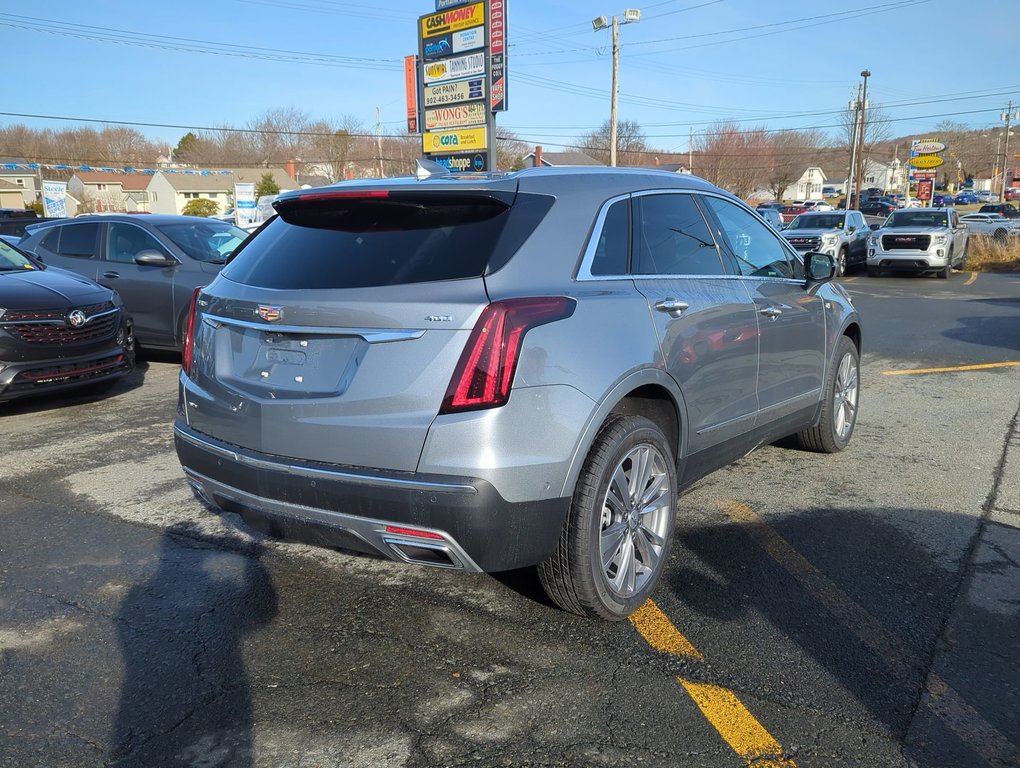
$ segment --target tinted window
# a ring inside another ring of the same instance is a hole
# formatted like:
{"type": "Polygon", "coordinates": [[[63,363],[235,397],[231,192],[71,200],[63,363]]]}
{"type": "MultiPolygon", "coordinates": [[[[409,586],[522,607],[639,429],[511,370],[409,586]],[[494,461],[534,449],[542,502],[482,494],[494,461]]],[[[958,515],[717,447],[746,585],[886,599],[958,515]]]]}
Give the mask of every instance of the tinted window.
{"type": "Polygon", "coordinates": [[[653,275],[724,275],[725,270],[715,243],[703,217],[692,196],[686,194],[645,195],[635,199],[635,252],[633,270],[634,274],[653,275]]]}
{"type": "Polygon", "coordinates": [[[58,250],[61,227],[54,227],[40,239],[40,246],[53,253],[57,253],[58,250]]]}
{"type": "Polygon", "coordinates": [[[153,236],[141,228],[132,224],[116,223],[110,223],[108,231],[106,255],[107,260],[124,263],[133,263],[136,255],[145,250],[155,250],[165,256],[169,254],[153,236]]]}
{"type": "Polygon", "coordinates": [[[737,260],[742,274],[754,276],[783,277],[795,277],[795,267],[778,237],[756,217],[749,212],[726,200],[714,197],[704,197],[705,201],[718,218],[724,240],[737,260]]]}
{"type": "Polygon", "coordinates": [[[84,223],[80,224],[72,224],[61,227],[59,246],[55,252],[63,256],[89,258],[94,255],[99,227],[99,223],[84,223]]]}
{"type": "Polygon", "coordinates": [[[629,228],[629,200],[621,200],[611,205],[606,214],[591,266],[591,275],[626,275],[628,271],[627,264],[630,235],[629,228]]]}
{"type": "Polygon", "coordinates": [[[233,252],[247,237],[248,233],[226,222],[212,220],[156,225],[155,227],[190,257],[197,260],[212,263],[224,263],[233,252]]]}
{"type": "Polygon", "coordinates": [[[281,208],[279,216],[266,225],[233,259],[222,274],[229,279],[246,284],[283,289],[324,288],[351,288],[428,282],[478,277],[501,266],[530,234],[548,210],[551,200],[533,202],[521,199],[543,197],[519,195],[512,208],[488,197],[430,198],[426,195],[421,199],[371,199],[359,198],[291,203],[281,208]]]}
{"type": "Polygon", "coordinates": [[[801,215],[796,218],[788,228],[791,229],[842,229],[844,222],[844,214],[840,213],[835,213],[831,214],[821,214],[801,215]]]}

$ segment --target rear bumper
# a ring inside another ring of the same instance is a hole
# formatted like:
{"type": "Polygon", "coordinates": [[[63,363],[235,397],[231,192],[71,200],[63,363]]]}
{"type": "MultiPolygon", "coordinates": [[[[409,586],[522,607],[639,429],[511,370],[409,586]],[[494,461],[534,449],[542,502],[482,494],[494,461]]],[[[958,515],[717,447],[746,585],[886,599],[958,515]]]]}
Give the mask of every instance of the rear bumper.
{"type": "Polygon", "coordinates": [[[220,442],[194,430],[179,420],[175,426],[175,446],[182,465],[195,490],[214,506],[240,515],[249,525],[268,534],[298,539],[308,543],[375,553],[392,560],[472,571],[494,572],[534,565],[554,552],[570,501],[567,497],[524,502],[507,502],[489,482],[477,478],[382,471],[309,462],[261,454],[220,442]]]}

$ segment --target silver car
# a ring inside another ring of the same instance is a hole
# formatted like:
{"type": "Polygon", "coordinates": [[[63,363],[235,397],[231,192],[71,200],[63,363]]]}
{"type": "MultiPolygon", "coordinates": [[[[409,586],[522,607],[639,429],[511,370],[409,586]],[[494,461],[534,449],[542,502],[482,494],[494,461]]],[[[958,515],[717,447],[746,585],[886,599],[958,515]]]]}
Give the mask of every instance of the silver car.
{"type": "Polygon", "coordinates": [[[284,194],[274,203],[278,216],[244,244],[209,286],[197,290],[185,345],[175,437],[178,456],[197,493],[212,506],[237,513],[259,530],[420,564],[471,571],[498,571],[535,565],[552,601],[577,614],[620,620],[640,606],[652,591],[670,554],[680,489],[759,446],[793,434],[810,450],[836,452],[848,445],[858,415],[860,320],[843,288],[834,283],[831,255],[799,253],[740,200],[700,179],[653,170],[527,169],[518,173],[373,180],[284,194]]]}

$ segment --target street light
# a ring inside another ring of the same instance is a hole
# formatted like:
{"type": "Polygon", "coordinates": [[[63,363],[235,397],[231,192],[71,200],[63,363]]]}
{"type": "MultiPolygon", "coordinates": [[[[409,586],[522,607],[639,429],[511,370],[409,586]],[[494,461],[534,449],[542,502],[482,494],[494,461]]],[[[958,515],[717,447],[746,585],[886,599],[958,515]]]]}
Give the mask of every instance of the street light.
{"type": "Polygon", "coordinates": [[[871,74],[870,70],[864,69],[860,74],[863,80],[862,94],[860,103],[859,136],[857,144],[859,148],[857,155],[857,169],[855,175],[856,186],[854,192],[854,203],[853,208],[859,210],[865,165],[865,131],[867,110],[868,106],[867,99],[867,81],[871,74]]]}
{"type": "MultiPolygon", "coordinates": [[[[638,22],[642,12],[638,9],[628,9],[624,11],[622,23],[615,14],[611,19],[612,33],[612,77],[611,100],[610,135],[610,166],[614,168],[617,164],[617,115],[618,81],[619,41],[619,25],[638,22]]],[[[592,20],[593,31],[599,31],[611,25],[606,16],[599,16],[592,20]]]]}

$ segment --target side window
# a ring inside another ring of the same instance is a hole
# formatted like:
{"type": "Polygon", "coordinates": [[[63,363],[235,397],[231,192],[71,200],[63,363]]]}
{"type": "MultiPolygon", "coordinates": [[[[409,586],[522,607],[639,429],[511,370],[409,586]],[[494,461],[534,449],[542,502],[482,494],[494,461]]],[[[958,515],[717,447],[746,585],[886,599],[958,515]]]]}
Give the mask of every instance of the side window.
{"type": "Polygon", "coordinates": [[[703,199],[718,218],[723,238],[738,261],[741,274],[751,276],[793,278],[796,272],[790,257],[776,236],[750,213],[724,199],[707,196],[703,199]]]}
{"type": "Polygon", "coordinates": [[[632,272],[637,275],[721,275],[726,273],[720,254],[699,208],[690,194],[664,194],[635,197],[634,262],[632,272]]]}
{"type": "Polygon", "coordinates": [[[106,260],[122,263],[133,263],[136,255],[143,250],[156,250],[162,255],[168,255],[166,251],[152,235],[135,225],[122,223],[110,223],[108,231],[106,254],[106,260]]]}
{"type": "Polygon", "coordinates": [[[99,230],[99,223],[83,223],[79,224],[71,224],[61,227],[59,246],[56,252],[63,256],[82,258],[93,258],[96,250],[96,243],[99,230]]]}
{"type": "Polygon", "coordinates": [[[627,262],[630,237],[629,228],[629,200],[620,200],[610,206],[605,217],[590,269],[592,276],[622,276],[628,273],[627,262]]]}
{"type": "Polygon", "coordinates": [[[41,247],[53,253],[59,253],[59,242],[61,227],[53,227],[40,241],[40,247],[41,247]]]}

